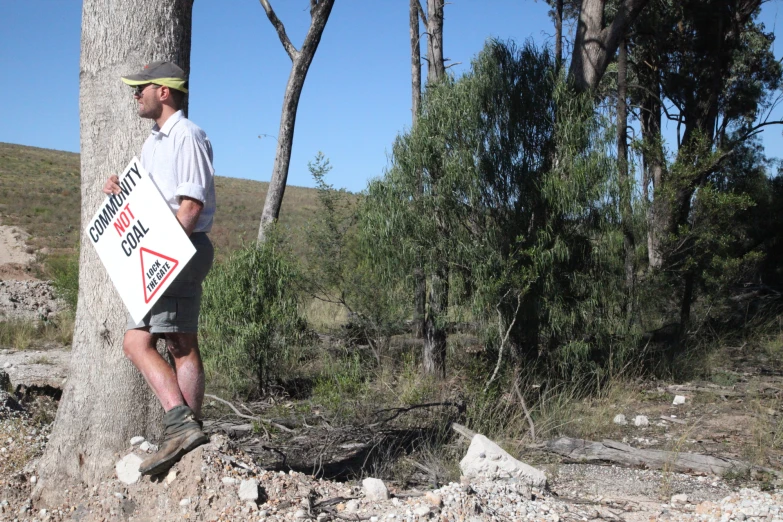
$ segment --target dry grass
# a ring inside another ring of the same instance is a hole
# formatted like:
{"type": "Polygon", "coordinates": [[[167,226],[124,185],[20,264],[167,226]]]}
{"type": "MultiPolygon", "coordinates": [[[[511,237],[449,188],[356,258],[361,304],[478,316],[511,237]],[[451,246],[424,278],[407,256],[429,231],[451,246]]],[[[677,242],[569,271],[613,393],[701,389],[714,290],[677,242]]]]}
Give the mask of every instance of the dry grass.
{"type": "MultiPolygon", "coordinates": [[[[3,224],[19,226],[30,234],[29,245],[36,251],[46,248],[50,254],[73,254],[78,244],[80,225],[80,163],[79,154],[4,143],[0,143],[0,212],[3,224]],[[44,185],[47,190],[39,190],[44,185]]],[[[268,183],[218,176],[215,181],[218,204],[211,236],[221,258],[241,245],[256,239],[268,183]]],[[[280,217],[280,228],[289,236],[294,253],[301,254],[305,251],[304,245],[307,240],[305,232],[307,222],[315,217],[317,194],[314,189],[290,186],[286,190],[280,217]]],[[[49,276],[45,266],[43,276],[49,276]]]]}
{"type": "Polygon", "coordinates": [[[0,321],[0,347],[24,350],[32,347],[40,343],[55,343],[65,346],[71,346],[74,324],[74,316],[72,312],[67,311],[60,314],[56,320],[45,322],[30,320],[17,320],[0,321]]]}

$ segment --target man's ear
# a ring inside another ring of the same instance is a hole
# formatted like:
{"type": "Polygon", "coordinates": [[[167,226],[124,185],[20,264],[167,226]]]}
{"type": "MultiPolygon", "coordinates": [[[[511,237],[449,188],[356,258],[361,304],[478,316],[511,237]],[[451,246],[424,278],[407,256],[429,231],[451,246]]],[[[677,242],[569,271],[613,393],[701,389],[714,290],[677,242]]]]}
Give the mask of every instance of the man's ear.
{"type": "Polygon", "coordinates": [[[167,100],[170,99],[170,88],[167,86],[160,86],[158,90],[159,92],[159,99],[162,103],[163,102],[167,100]]]}

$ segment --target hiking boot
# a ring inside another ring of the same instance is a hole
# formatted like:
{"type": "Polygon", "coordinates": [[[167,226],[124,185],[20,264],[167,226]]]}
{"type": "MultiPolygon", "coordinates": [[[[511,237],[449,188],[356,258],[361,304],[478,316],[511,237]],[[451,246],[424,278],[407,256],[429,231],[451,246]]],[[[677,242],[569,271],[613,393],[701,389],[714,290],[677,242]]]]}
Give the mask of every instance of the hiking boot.
{"type": "Polygon", "coordinates": [[[160,449],[141,463],[139,470],[144,475],[156,475],[164,472],[176,463],[185,454],[208,441],[208,437],[203,432],[199,422],[190,408],[184,404],[172,409],[164,414],[164,437],[160,449]]]}

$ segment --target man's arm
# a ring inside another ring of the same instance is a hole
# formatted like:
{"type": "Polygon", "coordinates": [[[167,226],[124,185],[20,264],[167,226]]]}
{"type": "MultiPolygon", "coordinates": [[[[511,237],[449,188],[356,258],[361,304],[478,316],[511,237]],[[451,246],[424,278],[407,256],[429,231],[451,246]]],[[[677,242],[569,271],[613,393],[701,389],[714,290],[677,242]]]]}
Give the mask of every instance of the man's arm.
{"type": "Polygon", "coordinates": [[[187,235],[190,236],[196,225],[201,212],[204,206],[204,203],[196,199],[184,196],[180,196],[180,206],[177,212],[176,216],[187,235]]]}

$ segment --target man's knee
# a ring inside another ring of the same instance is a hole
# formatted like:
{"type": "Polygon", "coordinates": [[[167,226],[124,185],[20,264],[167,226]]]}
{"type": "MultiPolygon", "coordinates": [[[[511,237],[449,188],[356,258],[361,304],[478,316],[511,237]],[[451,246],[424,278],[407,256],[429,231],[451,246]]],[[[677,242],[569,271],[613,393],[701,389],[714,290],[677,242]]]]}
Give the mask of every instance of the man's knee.
{"type": "Polygon", "coordinates": [[[127,330],[123,339],[123,352],[126,358],[132,361],[143,351],[149,349],[150,347],[154,348],[156,337],[145,330],[139,329],[127,330]]]}
{"type": "Polygon", "coordinates": [[[188,356],[195,352],[198,355],[198,349],[197,334],[193,333],[178,333],[174,334],[166,334],[167,348],[174,358],[178,358],[188,356]]]}

